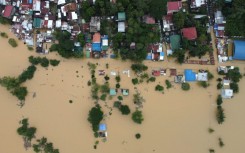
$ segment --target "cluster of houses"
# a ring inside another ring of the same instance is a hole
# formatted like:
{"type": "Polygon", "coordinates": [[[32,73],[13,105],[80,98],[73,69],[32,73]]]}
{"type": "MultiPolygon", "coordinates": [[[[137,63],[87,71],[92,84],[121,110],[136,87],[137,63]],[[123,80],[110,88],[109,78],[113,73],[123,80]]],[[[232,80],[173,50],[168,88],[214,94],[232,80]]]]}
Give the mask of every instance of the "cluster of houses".
{"type": "MultiPolygon", "coordinates": [[[[230,89],[230,83],[232,82],[230,78],[224,77],[223,77],[222,81],[222,85],[221,94],[222,98],[227,99],[229,99],[233,97],[233,91],[234,90],[230,89]]],[[[227,72],[231,69],[234,69],[234,66],[219,66],[218,69],[219,74],[221,72],[224,74],[229,73],[227,72]]]]}

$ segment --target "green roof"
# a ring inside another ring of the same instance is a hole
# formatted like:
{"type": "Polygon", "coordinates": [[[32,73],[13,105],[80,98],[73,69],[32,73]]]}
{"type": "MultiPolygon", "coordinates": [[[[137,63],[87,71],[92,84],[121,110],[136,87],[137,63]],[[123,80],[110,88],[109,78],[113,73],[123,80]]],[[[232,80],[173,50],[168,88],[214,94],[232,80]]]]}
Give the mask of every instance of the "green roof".
{"type": "Polygon", "coordinates": [[[41,28],[41,19],[39,18],[34,18],[33,26],[36,28],[41,28]]]}
{"type": "Polygon", "coordinates": [[[90,58],[90,51],[86,51],[86,57],[89,58],[90,58]]]}
{"type": "Polygon", "coordinates": [[[173,35],[171,36],[170,37],[170,42],[171,48],[173,51],[180,48],[180,35],[173,35]]]}
{"type": "Polygon", "coordinates": [[[110,89],[110,95],[112,95],[112,96],[117,94],[116,89],[110,89]]]}
{"type": "Polygon", "coordinates": [[[126,16],[125,12],[118,12],[118,20],[122,20],[120,21],[125,20],[126,20],[126,16]]]}
{"type": "Polygon", "coordinates": [[[108,50],[108,46],[102,46],[102,50],[104,51],[108,50]]]}

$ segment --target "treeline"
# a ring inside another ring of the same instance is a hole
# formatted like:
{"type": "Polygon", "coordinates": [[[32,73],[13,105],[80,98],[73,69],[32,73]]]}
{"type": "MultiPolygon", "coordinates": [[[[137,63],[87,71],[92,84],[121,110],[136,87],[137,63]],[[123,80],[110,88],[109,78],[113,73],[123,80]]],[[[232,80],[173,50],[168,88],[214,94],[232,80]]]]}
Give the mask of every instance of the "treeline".
{"type": "Polygon", "coordinates": [[[32,138],[33,139],[37,138],[36,137],[35,135],[37,130],[35,127],[31,127],[30,128],[29,123],[27,118],[25,118],[20,121],[21,126],[17,129],[17,133],[21,136],[23,137],[24,141],[24,145],[26,149],[29,147],[33,147],[33,150],[37,153],[41,153],[39,152],[46,153],[59,153],[59,150],[54,148],[53,145],[53,143],[47,141],[47,138],[43,137],[41,139],[37,139],[35,144],[31,145],[32,138]]]}
{"type": "Polygon", "coordinates": [[[216,7],[222,10],[222,12],[226,18],[225,31],[226,35],[229,36],[241,36],[245,37],[245,4],[244,0],[233,0],[232,3],[225,3],[224,0],[217,0],[216,3],[216,7]]]}

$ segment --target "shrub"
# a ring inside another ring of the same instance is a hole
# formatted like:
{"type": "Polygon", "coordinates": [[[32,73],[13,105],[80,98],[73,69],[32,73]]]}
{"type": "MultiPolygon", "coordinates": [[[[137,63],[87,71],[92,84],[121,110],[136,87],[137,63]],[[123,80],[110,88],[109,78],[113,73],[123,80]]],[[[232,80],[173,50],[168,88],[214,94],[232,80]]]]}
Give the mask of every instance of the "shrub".
{"type": "Polygon", "coordinates": [[[36,65],[40,63],[41,59],[40,57],[34,58],[36,57],[30,56],[29,55],[29,59],[28,57],[30,63],[34,65],[36,65]]]}
{"type": "Polygon", "coordinates": [[[130,108],[126,105],[121,105],[119,108],[121,112],[123,115],[127,115],[130,114],[130,108]]]}
{"type": "Polygon", "coordinates": [[[103,118],[103,114],[104,114],[99,105],[94,106],[96,107],[91,108],[91,110],[89,112],[88,117],[88,121],[91,123],[93,131],[96,132],[98,131],[99,125],[101,121],[103,118]]]}
{"type": "Polygon", "coordinates": [[[209,149],[209,153],[215,153],[215,150],[213,149],[209,149]]]}
{"type": "Polygon", "coordinates": [[[3,32],[0,33],[1,37],[5,38],[9,38],[8,37],[7,33],[3,32]]]}
{"type": "Polygon", "coordinates": [[[208,70],[208,80],[210,80],[214,78],[214,75],[210,72],[208,70]]]}
{"type": "Polygon", "coordinates": [[[220,82],[223,80],[220,78],[218,78],[217,81],[220,82]]]}
{"type": "Polygon", "coordinates": [[[120,84],[118,82],[116,85],[117,90],[119,87],[120,89],[120,84]]]}
{"type": "Polygon", "coordinates": [[[110,68],[109,67],[109,64],[107,62],[106,64],[106,69],[110,68]]]}
{"type": "Polygon", "coordinates": [[[221,89],[223,87],[222,83],[219,82],[217,85],[217,89],[221,89]]]}
{"type": "Polygon", "coordinates": [[[123,99],[123,97],[121,96],[116,97],[118,98],[118,100],[122,101],[123,99]]]}
{"type": "Polygon", "coordinates": [[[29,47],[27,47],[29,51],[33,51],[34,50],[33,47],[27,46],[29,47]]]}
{"type": "Polygon", "coordinates": [[[60,62],[59,60],[52,59],[51,61],[50,59],[50,64],[53,66],[58,66],[60,62]]]}
{"type": "Polygon", "coordinates": [[[139,83],[139,82],[138,78],[134,78],[133,80],[132,78],[132,83],[135,85],[139,83]]]}
{"type": "Polygon", "coordinates": [[[182,83],[181,88],[186,91],[187,91],[191,88],[190,87],[189,83],[182,83]]]}
{"type": "Polygon", "coordinates": [[[208,131],[209,133],[213,133],[215,131],[211,128],[209,128],[208,131]]]}
{"type": "Polygon", "coordinates": [[[233,93],[238,93],[239,91],[239,87],[237,83],[236,82],[232,82],[231,84],[230,82],[230,87],[233,91],[233,93]]]}
{"type": "Polygon", "coordinates": [[[119,101],[115,101],[113,105],[113,107],[118,108],[122,107],[121,106],[121,102],[119,101]]]}
{"type": "Polygon", "coordinates": [[[222,139],[221,138],[217,139],[219,140],[219,146],[222,147],[225,145],[222,139]]]}
{"type": "Polygon", "coordinates": [[[119,75],[118,74],[115,78],[117,82],[120,82],[121,79],[119,75]]]}
{"type": "Polygon", "coordinates": [[[154,77],[150,77],[147,81],[147,83],[150,82],[155,82],[156,78],[154,77]]]}
{"type": "Polygon", "coordinates": [[[218,106],[217,109],[216,117],[218,124],[222,124],[224,121],[225,117],[223,108],[220,106],[218,106]]]}
{"type": "Polygon", "coordinates": [[[100,91],[103,93],[109,93],[110,89],[108,84],[107,83],[100,86],[100,91]]]}
{"type": "Polygon", "coordinates": [[[167,87],[167,89],[171,88],[172,86],[171,82],[169,80],[165,80],[165,83],[167,87]]]}
{"type": "Polygon", "coordinates": [[[142,111],[136,110],[132,115],[132,119],[135,123],[140,124],[142,123],[144,119],[142,113],[142,111]]]}
{"type": "Polygon", "coordinates": [[[100,98],[101,100],[105,101],[107,96],[106,94],[102,94],[100,98]]]}
{"type": "Polygon", "coordinates": [[[136,139],[140,139],[141,138],[141,134],[140,133],[136,133],[138,134],[135,134],[136,139]]]}
{"type": "Polygon", "coordinates": [[[23,125],[17,129],[17,133],[22,136],[26,138],[30,141],[31,141],[31,139],[35,138],[36,128],[34,127],[29,127],[28,119],[27,118],[23,119],[20,123],[23,125]]]}
{"type": "Polygon", "coordinates": [[[88,86],[91,86],[91,82],[90,79],[87,83],[88,86]]]}
{"type": "Polygon", "coordinates": [[[204,88],[206,88],[210,85],[205,81],[199,81],[199,85],[203,87],[204,88]]]}
{"type": "Polygon", "coordinates": [[[41,59],[40,63],[42,67],[48,67],[49,65],[49,60],[45,57],[41,59]]]}
{"type": "Polygon", "coordinates": [[[163,91],[164,89],[164,87],[160,85],[156,85],[155,90],[158,91],[163,91]]]}
{"type": "Polygon", "coordinates": [[[110,78],[107,74],[104,78],[107,82],[110,78]]]}
{"type": "Polygon", "coordinates": [[[11,38],[8,40],[8,43],[13,47],[17,47],[18,45],[15,39],[11,38]]]}
{"type": "Polygon", "coordinates": [[[217,103],[217,105],[221,105],[223,103],[222,96],[220,95],[218,95],[218,97],[216,101],[217,103]]]}

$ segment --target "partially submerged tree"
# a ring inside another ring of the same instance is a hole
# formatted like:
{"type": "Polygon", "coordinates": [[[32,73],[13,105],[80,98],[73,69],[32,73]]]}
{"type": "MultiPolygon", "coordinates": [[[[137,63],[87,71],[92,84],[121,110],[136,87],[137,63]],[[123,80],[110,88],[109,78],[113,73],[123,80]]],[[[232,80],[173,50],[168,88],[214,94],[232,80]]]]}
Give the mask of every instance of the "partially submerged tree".
{"type": "Polygon", "coordinates": [[[142,123],[144,119],[143,116],[142,111],[136,110],[132,115],[132,119],[135,123],[140,124],[142,123]]]}
{"type": "Polygon", "coordinates": [[[101,121],[103,118],[103,114],[104,114],[99,105],[97,105],[94,107],[89,111],[88,120],[91,124],[92,126],[93,131],[96,132],[98,131],[99,127],[99,125],[101,121]]]}

